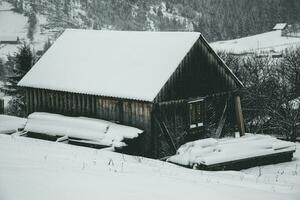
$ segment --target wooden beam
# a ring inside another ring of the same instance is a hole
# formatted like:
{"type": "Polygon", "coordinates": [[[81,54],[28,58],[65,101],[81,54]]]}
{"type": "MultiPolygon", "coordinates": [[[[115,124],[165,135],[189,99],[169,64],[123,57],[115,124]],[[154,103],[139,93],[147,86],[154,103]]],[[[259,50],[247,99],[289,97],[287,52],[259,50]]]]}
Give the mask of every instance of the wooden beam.
{"type": "Polygon", "coordinates": [[[222,134],[223,127],[224,127],[227,115],[226,116],[227,106],[227,101],[226,101],[222,115],[218,124],[218,126],[216,132],[216,136],[219,138],[223,137],[224,134],[222,134]]]}
{"type": "Polygon", "coordinates": [[[240,136],[244,136],[245,134],[244,120],[243,117],[241,105],[240,96],[236,95],[234,98],[235,106],[235,110],[237,123],[240,135],[240,136]]]}
{"type": "Polygon", "coordinates": [[[4,99],[0,99],[0,114],[4,114],[4,99]]]}

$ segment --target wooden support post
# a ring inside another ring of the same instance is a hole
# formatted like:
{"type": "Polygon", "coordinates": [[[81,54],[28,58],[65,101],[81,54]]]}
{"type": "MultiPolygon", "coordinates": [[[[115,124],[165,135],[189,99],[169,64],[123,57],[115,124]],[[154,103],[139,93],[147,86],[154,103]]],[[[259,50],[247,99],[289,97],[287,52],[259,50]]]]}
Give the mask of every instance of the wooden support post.
{"type": "Polygon", "coordinates": [[[235,106],[235,110],[237,123],[240,135],[240,136],[244,136],[245,134],[244,120],[243,117],[241,105],[240,96],[236,95],[234,98],[235,106]]]}
{"type": "Polygon", "coordinates": [[[4,99],[0,99],[0,114],[4,114],[4,99]]]}

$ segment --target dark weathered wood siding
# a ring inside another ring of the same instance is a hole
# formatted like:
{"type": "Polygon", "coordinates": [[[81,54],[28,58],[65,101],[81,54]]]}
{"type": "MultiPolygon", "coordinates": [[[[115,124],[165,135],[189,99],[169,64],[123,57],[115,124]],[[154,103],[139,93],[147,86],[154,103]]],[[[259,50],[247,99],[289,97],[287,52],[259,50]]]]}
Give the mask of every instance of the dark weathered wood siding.
{"type": "Polygon", "coordinates": [[[152,103],[140,101],[112,98],[91,95],[72,93],[42,89],[28,88],[26,90],[27,113],[29,114],[33,112],[48,112],[66,115],[69,116],[83,116],[96,118],[111,121],[125,125],[136,127],[145,131],[140,140],[139,149],[142,153],[142,155],[150,156],[153,151],[151,132],[151,121],[152,103]]]}
{"type": "Polygon", "coordinates": [[[228,69],[222,65],[221,60],[216,59],[212,51],[201,38],[193,45],[193,46],[184,58],[178,67],[155,98],[155,102],[160,102],[173,100],[193,98],[221,92],[230,91],[238,89],[239,85],[234,79],[228,69]]]}
{"type": "Polygon", "coordinates": [[[166,128],[169,130],[170,134],[164,133],[157,123],[153,128],[159,138],[153,141],[157,141],[158,157],[166,156],[171,154],[174,144],[178,147],[185,142],[190,135],[188,119],[189,119],[187,103],[189,99],[198,98],[205,98],[205,119],[203,129],[197,129],[195,135],[191,138],[202,138],[211,136],[216,130],[224,108],[226,101],[228,102],[226,128],[230,130],[234,120],[230,115],[234,116],[233,104],[233,100],[232,96],[234,91],[241,87],[240,83],[232,75],[230,71],[222,62],[207,44],[204,38],[200,37],[198,41],[193,46],[184,58],[176,70],[162,88],[155,99],[155,114],[159,115],[162,122],[166,124],[166,128]],[[168,138],[169,136],[172,137],[172,141],[168,138]],[[161,146],[165,149],[160,149],[161,146]]]}

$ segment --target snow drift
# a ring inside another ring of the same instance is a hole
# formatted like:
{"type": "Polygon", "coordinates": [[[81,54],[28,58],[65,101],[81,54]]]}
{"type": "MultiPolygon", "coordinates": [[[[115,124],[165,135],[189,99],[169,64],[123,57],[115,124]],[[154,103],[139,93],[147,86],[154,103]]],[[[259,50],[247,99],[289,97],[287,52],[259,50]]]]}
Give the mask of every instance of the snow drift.
{"type": "Polygon", "coordinates": [[[0,134],[9,134],[17,131],[24,128],[26,123],[26,119],[25,118],[21,118],[12,116],[4,115],[0,115],[0,134]]]}

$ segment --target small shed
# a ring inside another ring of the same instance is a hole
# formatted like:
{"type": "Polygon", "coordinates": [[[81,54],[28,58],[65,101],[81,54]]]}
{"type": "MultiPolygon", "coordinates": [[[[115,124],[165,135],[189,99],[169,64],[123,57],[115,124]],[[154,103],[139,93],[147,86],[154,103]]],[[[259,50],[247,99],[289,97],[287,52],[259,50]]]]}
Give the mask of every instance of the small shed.
{"type": "Polygon", "coordinates": [[[273,28],[273,30],[285,30],[283,29],[287,28],[287,23],[277,23],[273,28]]]}
{"type": "Polygon", "coordinates": [[[245,132],[239,95],[239,91],[243,86],[239,80],[212,49],[202,35],[196,32],[140,32],[118,31],[84,30],[76,30],[68,29],[62,34],[18,84],[25,88],[27,113],[40,112],[56,113],[71,116],[83,116],[97,118],[115,122],[125,125],[135,127],[144,130],[135,153],[141,155],[159,158],[173,154],[181,144],[191,140],[208,137],[213,135],[220,136],[224,133],[224,129],[234,131],[237,127],[242,135],[245,132]]]}
{"type": "Polygon", "coordinates": [[[20,38],[17,36],[0,36],[0,44],[19,44],[20,42],[20,38]]]}

